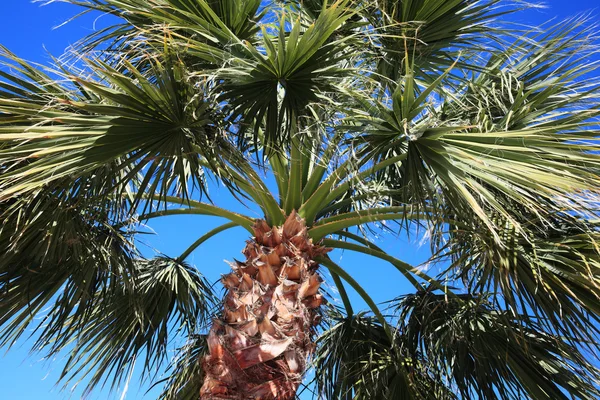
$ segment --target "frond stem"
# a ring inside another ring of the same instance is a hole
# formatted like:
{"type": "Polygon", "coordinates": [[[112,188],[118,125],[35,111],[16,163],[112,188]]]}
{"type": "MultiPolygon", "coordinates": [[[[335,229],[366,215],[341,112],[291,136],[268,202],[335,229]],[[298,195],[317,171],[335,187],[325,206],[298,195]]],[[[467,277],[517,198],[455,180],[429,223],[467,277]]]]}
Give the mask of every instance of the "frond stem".
{"type": "Polygon", "coordinates": [[[329,258],[325,257],[319,257],[316,261],[328,268],[332,272],[338,275],[342,278],[362,297],[376,317],[382,325],[391,343],[394,343],[392,331],[387,321],[372,298],[368,294],[352,276],[347,273],[344,269],[339,266],[329,258]]]}
{"type": "Polygon", "coordinates": [[[186,250],[178,257],[178,260],[182,261],[186,259],[193,251],[203,243],[214,236],[224,231],[234,227],[239,226],[236,222],[231,222],[224,224],[215,228],[208,232],[203,235],[198,239],[186,250]]]}

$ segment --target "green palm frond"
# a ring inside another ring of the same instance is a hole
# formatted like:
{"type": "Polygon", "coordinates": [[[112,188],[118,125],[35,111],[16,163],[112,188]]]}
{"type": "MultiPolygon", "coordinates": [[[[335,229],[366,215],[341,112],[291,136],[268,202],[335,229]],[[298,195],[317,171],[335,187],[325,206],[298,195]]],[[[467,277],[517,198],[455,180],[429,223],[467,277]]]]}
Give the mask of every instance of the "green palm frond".
{"type": "Polygon", "coordinates": [[[113,217],[106,213],[107,207],[99,206],[95,210],[79,206],[76,199],[42,191],[33,198],[21,198],[0,202],[0,276],[0,345],[11,345],[27,331],[40,333],[46,339],[62,329],[69,319],[79,319],[84,317],[94,302],[94,294],[102,288],[113,289],[116,280],[121,280],[122,285],[130,285],[128,277],[133,268],[133,260],[137,257],[131,238],[132,232],[114,227],[113,217]],[[48,307],[52,309],[51,315],[39,322],[39,317],[43,315],[48,307]]]}
{"type": "Polygon", "coordinates": [[[225,1],[219,0],[210,0],[209,4],[214,11],[235,36],[242,40],[251,40],[260,30],[257,22],[261,19],[264,14],[264,10],[260,13],[261,4],[261,0],[229,0],[225,1]]]}
{"type": "MultiPolygon", "coordinates": [[[[0,70],[0,98],[30,101],[43,105],[56,98],[67,99],[69,95],[58,81],[52,79],[47,68],[39,64],[28,62],[18,57],[2,45],[0,48],[2,70],[0,70]]],[[[4,114],[0,114],[3,121],[11,117],[4,114]]],[[[21,123],[26,122],[23,120],[14,120],[21,123]]]]}
{"type": "Polygon", "coordinates": [[[129,47],[128,40],[168,27],[177,35],[189,38],[200,38],[216,52],[239,40],[252,40],[259,30],[257,23],[262,17],[260,0],[87,0],[51,0],[50,3],[54,1],[63,1],[86,8],[86,11],[98,11],[120,17],[123,22],[100,30],[83,39],[81,43],[85,51],[101,48],[102,44],[109,43],[108,53],[129,47]]]}
{"type": "MultiPolygon", "coordinates": [[[[140,260],[136,262],[136,267],[129,278],[132,284],[110,288],[102,287],[92,294],[93,298],[81,318],[69,317],[62,326],[47,332],[39,339],[36,349],[51,355],[61,352],[69,354],[61,379],[67,384],[72,383],[78,384],[87,378],[87,391],[104,382],[110,381],[113,389],[128,379],[132,370],[140,363],[142,379],[154,378],[157,370],[168,360],[170,342],[178,335],[188,335],[194,333],[197,326],[204,326],[209,320],[216,303],[215,297],[211,287],[195,268],[167,257],[158,257],[151,260],[140,260]]],[[[49,318],[54,318],[51,311],[49,318]]]]}
{"type": "Polygon", "coordinates": [[[539,225],[532,221],[527,234],[520,233],[507,221],[501,234],[501,243],[495,242],[484,227],[462,227],[451,231],[445,249],[446,255],[453,258],[448,272],[460,279],[474,293],[497,292],[499,297],[496,301],[500,304],[506,304],[512,309],[531,313],[539,318],[539,323],[547,331],[555,332],[571,340],[588,343],[590,347],[594,347],[599,334],[597,326],[600,307],[600,253],[597,248],[600,238],[595,225],[572,217],[568,224],[563,217],[548,224],[539,225]]]}
{"type": "Polygon", "coordinates": [[[218,100],[227,102],[231,112],[229,119],[237,123],[240,142],[244,145],[246,132],[253,127],[255,141],[264,123],[263,143],[269,148],[287,147],[289,140],[299,132],[298,117],[311,117],[308,104],[321,102],[330,103],[329,92],[339,92],[335,85],[341,82],[341,78],[349,75],[352,70],[339,64],[348,57],[348,51],[343,44],[348,38],[329,40],[333,33],[351,14],[345,7],[346,1],[339,0],[323,11],[313,23],[305,29],[300,21],[290,19],[283,14],[274,34],[263,27],[261,48],[257,48],[249,42],[244,42],[246,57],[234,59],[219,72],[217,77],[224,80],[218,89],[221,93],[218,100]]]}
{"type": "MultiPolygon", "coordinates": [[[[415,75],[426,80],[434,80],[436,74],[442,71],[460,58],[461,53],[480,53],[495,40],[495,36],[503,34],[502,30],[492,25],[495,19],[503,14],[516,11],[514,4],[507,8],[498,0],[481,0],[477,1],[457,0],[436,0],[432,1],[410,0],[400,1],[385,0],[373,2],[367,2],[361,13],[369,22],[373,29],[372,35],[377,61],[376,71],[385,80],[385,84],[396,82],[406,73],[405,60],[407,56],[413,57],[415,75]],[[433,78],[427,78],[432,73],[433,78]]],[[[465,64],[465,66],[476,67],[475,63],[465,64]]]]}
{"type": "Polygon", "coordinates": [[[398,343],[391,343],[384,329],[377,320],[363,314],[346,317],[333,312],[337,315],[333,319],[333,323],[323,332],[318,341],[314,364],[316,378],[317,392],[328,399],[352,399],[359,398],[382,399],[451,399],[455,398],[447,387],[441,382],[434,380],[423,367],[421,362],[410,358],[403,348],[397,344],[402,340],[397,336],[398,343]]]}
{"type": "Polygon", "coordinates": [[[509,312],[503,312],[493,309],[487,299],[465,296],[449,299],[442,295],[424,292],[404,297],[396,304],[400,313],[401,329],[407,350],[419,361],[424,354],[430,368],[443,375],[447,373],[452,385],[463,398],[508,399],[532,398],[537,399],[596,399],[599,394],[597,384],[599,372],[578,348],[568,344],[563,338],[545,333],[541,326],[531,318],[525,326],[509,312]],[[439,368],[442,364],[447,370],[439,368]]]}
{"type": "Polygon", "coordinates": [[[491,133],[449,133],[445,134],[425,133],[417,140],[409,144],[407,162],[402,174],[404,178],[401,186],[411,188],[424,208],[431,201],[435,207],[446,205],[452,210],[449,217],[455,216],[460,220],[476,217],[485,223],[493,233],[500,229],[490,218],[490,214],[497,214],[513,222],[517,229],[522,229],[518,221],[523,213],[528,213],[544,220],[549,213],[557,213],[565,209],[574,209],[578,212],[588,212],[593,210],[594,192],[598,186],[598,176],[596,169],[599,160],[598,155],[589,153],[598,146],[594,143],[583,149],[573,142],[584,140],[596,141],[594,131],[569,130],[569,126],[556,125],[545,129],[527,129],[519,131],[491,133]]]}
{"type": "Polygon", "coordinates": [[[423,217],[444,223],[451,219],[468,220],[475,217],[484,222],[493,233],[497,230],[489,216],[492,212],[501,215],[519,228],[518,221],[525,210],[543,220],[549,214],[569,209],[579,213],[594,212],[595,193],[598,187],[597,122],[598,110],[597,80],[580,80],[581,75],[596,71],[596,63],[579,69],[583,59],[594,56],[594,39],[589,29],[582,29],[582,21],[576,20],[551,31],[541,38],[526,36],[520,39],[512,51],[503,52],[491,58],[488,71],[474,76],[463,92],[454,93],[445,88],[443,74],[432,84],[418,85],[411,72],[404,76],[389,99],[356,98],[362,109],[369,109],[368,113],[358,111],[350,117],[356,124],[350,128],[358,132],[355,142],[367,159],[383,160],[405,154],[406,159],[378,172],[375,178],[391,190],[399,190],[396,200],[401,204],[414,204],[430,212],[423,217]],[[413,88],[420,85],[419,96],[413,95],[413,88]]]}
{"type": "Polygon", "coordinates": [[[598,53],[597,45],[598,35],[596,27],[586,17],[579,17],[539,29],[534,29],[515,39],[507,48],[493,52],[484,67],[486,72],[476,76],[461,89],[457,95],[450,96],[441,107],[442,119],[466,125],[475,125],[483,131],[517,130],[532,127],[545,127],[549,125],[561,125],[576,124],[597,116],[597,90],[599,82],[594,73],[598,67],[598,61],[593,61],[598,53]]]}
{"type": "MultiPolygon", "coordinates": [[[[68,75],[64,76],[79,92],[66,85],[62,85],[60,94],[44,94],[46,102],[42,104],[37,97],[24,99],[18,89],[5,92],[0,100],[0,110],[3,114],[0,131],[0,161],[3,171],[0,183],[3,198],[30,193],[41,187],[54,185],[62,179],[74,180],[91,172],[112,174],[100,178],[106,182],[114,182],[117,195],[125,192],[132,183],[141,197],[145,192],[158,193],[163,197],[170,193],[180,193],[188,197],[192,189],[204,190],[205,180],[203,164],[213,163],[216,156],[214,151],[222,137],[217,108],[200,83],[193,80],[179,61],[171,55],[162,60],[155,58],[151,60],[152,68],[144,75],[125,60],[121,61],[128,69],[128,75],[124,75],[111,66],[100,61],[90,61],[89,66],[96,76],[96,80],[68,75]]],[[[6,77],[9,84],[40,91],[53,80],[40,74],[27,76],[25,81],[6,77]]],[[[21,65],[25,62],[15,59],[21,65]]]]}

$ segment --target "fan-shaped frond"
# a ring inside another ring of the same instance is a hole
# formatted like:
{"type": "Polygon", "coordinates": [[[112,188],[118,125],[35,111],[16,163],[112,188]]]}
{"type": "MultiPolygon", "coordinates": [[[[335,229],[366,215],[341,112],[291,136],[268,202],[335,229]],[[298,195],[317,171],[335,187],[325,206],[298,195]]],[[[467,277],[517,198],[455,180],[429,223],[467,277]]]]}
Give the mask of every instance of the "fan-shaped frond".
{"type": "Polygon", "coordinates": [[[492,57],[488,71],[473,77],[465,90],[456,93],[444,88],[444,76],[440,75],[436,81],[421,87],[419,96],[415,96],[413,88],[418,86],[411,72],[403,77],[389,100],[359,99],[363,110],[369,107],[369,112],[357,113],[351,118],[358,124],[350,128],[360,132],[355,140],[365,157],[375,162],[405,155],[405,159],[377,172],[374,178],[392,190],[399,190],[393,198],[401,204],[416,204],[422,209],[421,217],[437,223],[444,223],[452,219],[465,220],[480,219],[492,233],[499,229],[490,218],[491,213],[510,221],[519,229],[524,211],[543,220],[548,216],[568,209],[578,213],[593,213],[598,184],[598,126],[594,119],[598,114],[597,80],[579,80],[581,75],[595,70],[597,65],[591,64],[582,70],[578,67],[582,60],[593,55],[596,39],[577,20],[551,32],[541,38],[525,36],[510,50],[492,57]]]}
{"type": "Polygon", "coordinates": [[[397,343],[392,343],[384,328],[374,319],[364,314],[345,317],[338,315],[333,319],[333,323],[322,334],[317,343],[317,352],[314,360],[317,389],[318,393],[328,399],[353,399],[358,398],[381,399],[451,399],[455,398],[443,382],[434,380],[429,374],[420,360],[411,359],[401,344],[402,339],[396,335],[397,343]]]}
{"type": "Polygon", "coordinates": [[[8,200],[0,203],[0,321],[0,345],[11,345],[27,331],[39,333],[43,338],[37,343],[43,343],[62,330],[69,320],[83,318],[95,302],[94,295],[99,291],[113,289],[116,281],[121,280],[123,285],[129,285],[127,277],[131,273],[136,255],[131,242],[131,232],[114,228],[113,216],[106,213],[107,207],[100,205],[95,209],[81,208],[75,199],[49,192],[41,192],[35,196],[8,200]],[[39,323],[39,317],[44,315],[48,307],[53,311],[39,323]]]}
{"type": "MultiPolygon", "coordinates": [[[[7,84],[17,87],[1,93],[0,110],[3,114],[0,120],[0,164],[3,171],[0,181],[0,188],[3,198],[34,192],[41,187],[54,185],[66,177],[70,182],[90,172],[111,174],[97,178],[106,182],[114,182],[118,196],[123,193],[132,182],[140,196],[146,192],[158,193],[162,198],[173,191],[188,196],[193,188],[203,190],[205,181],[203,164],[215,163],[215,149],[222,138],[217,108],[200,81],[194,80],[174,56],[151,58],[152,68],[144,75],[124,59],[121,64],[128,69],[126,74],[100,61],[90,61],[88,65],[96,76],[95,80],[66,74],[62,76],[70,85],[57,86],[51,78],[38,72],[22,77],[5,76],[7,84]],[[48,84],[52,90],[44,89],[48,84]]],[[[20,65],[27,65],[9,54],[4,54],[20,65]]]]}
{"type": "MultiPolygon", "coordinates": [[[[498,16],[516,11],[515,2],[505,9],[499,0],[481,0],[477,1],[457,0],[436,0],[432,1],[410,0],[399,1],[391,0],[382,1],[366,2],[360,13],[371,25],[373,42],[377,65],[375,70],[383,79],[386,85],[398,81],[406,72],[406,57],[410,57],[414,65],[414,73],[421,79],[432,81],[436,76],[461,57],[461,52],[472,53],[479,53],[493,42],[496,36],[503,34],[502,30],[492,24],[498,16]]],[[[465,67],[476,68],[477,63],[464,63],[465,67]]]]}
{"type": "Polygon", "coordinates": [[[462,280],[472,293],[498,292],[497,304],[509,304],[512,309],[531,313],[539,318],[539,324],[547,330],[579,342],[596,343],[598,336],[598,313],[600,309],[600,254],[598,250],[599,235],[595,226],[587,222],[571,217],[567,224],[564,217],[543,225],[531,224],[526,234],[519,233],[508,221],[501,233],[501,243],[494,241],[484,227],[463,227],[451,230],[445,250],[452,260],[448,273],[462,280]]]}
{"type": "Polygon", "coordinates": [[[337,92],[336,83],[340,84],[340,77],[349,76],[351,69],[341,67],[340,62],[347,58],[352,49],[345,49],[344,42],[350,39],[346,37],[336,40],[329,40],[333,33],[352,14],[345,6],[347,1],[338,0],[321,13],[314,23],[305,29],[299,20],[289,19],[284,13],[274,33],[263,27],[262,42],[258,48],[249,42],[244,42],[246,56],[231,60],[226,67],[218,72],[218,77],[225,80],[219,88],[220,93],[219,100],[226,101],[231,111],[230,119],[239,125],[238,137],[244,144],[246,131],[252,126],[256,138],[264,124],[264,136],[263,141],[268,148],[288,147],[292,136],[298,141],[298,117],[311,117],[307,107],[312,103],[325,102],[330,103],[329,92],[337,92]]]}
{"type": "Polygon", "coordinates": [[[127,41],[135,39],[166,26],[176,35],[191,38],[202,39],[216,54],[226,46],[241,40],[251,40],[259,30],[257,23],[262,17],[260,0],[102,0],[51,0],[45,2],[63,1],[86,8],[86,12],[92,10],[110,14],[121,18],[124,22],[100,30],[83,39],[81,43],[84,50],[99,49],[101,44],[109,43],[108,53],[125,48],[131,48],[127,41]]]}
{"type": "Polygon", "coordinates": [[[105,381],[111,380],[114,389],[128,377],[139,361],[142,365],[142,377],[151,378],[155,376],[157,369],[168,360],[168,343],[179,334],[192,334],[197,327],[207,323],[216,304],[214,295],[210,286],[196,269],[166,257],[158,257],[151,260],[139,260],[130,277],[131,285],[120,284],[113,288],[101,287],[92,294],[93,298],[81,318],[70,317],[60,329],[48,332],[38,342],[38,350],[53,354],[64,351],[70,354],[62,375],[65,385],[79,377],[78,383],[85,378],[89,379],[87,390],[105,381]]]}
{"type": "Polygon", "coordinates": [[[546,333],[534,319],[528,319],[524,325],[509,312],[504,312],[493,309],[487,299],[462,296],[452,298],[423,292],[403,297],[397,305],[400,312],[401,329],[408,351],[417,359],[425,355],[430,369],[443,376],[447,374],[452,385],[463,398],[508,399],[532,398],[537,399],[568,399],[573,397],[594,400],[599,394],[597,386],[599,372],[578,348],[568,344],[563,338],[546,333]]]}

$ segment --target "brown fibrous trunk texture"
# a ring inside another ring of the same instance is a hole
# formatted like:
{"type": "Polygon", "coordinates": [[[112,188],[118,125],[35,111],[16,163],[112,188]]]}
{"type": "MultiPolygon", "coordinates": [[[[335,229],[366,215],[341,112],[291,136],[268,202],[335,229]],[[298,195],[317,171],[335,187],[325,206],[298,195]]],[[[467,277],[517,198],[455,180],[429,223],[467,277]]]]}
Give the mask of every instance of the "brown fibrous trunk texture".
{"type": "Polygon", "coordinates": [[[226,289],[222,317],[214,321],[208,337],[208,355],[203,359],[204,381],[200,395],[201,400],[241,399],[282,400],[294,399],[306,368],[307,361],[314,350],[313,336],[315,327],[319,321],[318,309],[324,301],[319,289],[322,280],[317,271],[319,266],[314,259],[327,253],[329,249],[313,244],[308,235],[304,220],[294,212],[288,216],[282,227],[271,227],[263,220],[257,221],[253,227],[254,235],[243,250],[246,260],[232,263],[232,272],[221,279],[226,289]]]}

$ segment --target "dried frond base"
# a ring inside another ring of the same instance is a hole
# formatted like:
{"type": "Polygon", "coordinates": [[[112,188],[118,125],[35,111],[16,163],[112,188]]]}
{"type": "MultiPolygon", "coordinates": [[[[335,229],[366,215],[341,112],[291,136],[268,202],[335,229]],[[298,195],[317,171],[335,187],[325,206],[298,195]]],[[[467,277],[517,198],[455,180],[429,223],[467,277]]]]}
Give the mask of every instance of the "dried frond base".
{"type": "Polygon", "coordinates": [[[312,336],[318,317],[316,310],[323,303],[323,297],[318,291],[322,280],[317,272],[318,266],[314,258],[327,253],[328,249],[313,244],[307,233],[307,229],[303,219],[293,212],[281,227],[271,227],[264,221],[257,221],[254,227],[254,238],[248,241],[243,253],[247,261],[232,263],[233,272],[222,277],[222,281],[227,290],[222,318],[214,321],[208,340],[209,354],[203,361],[205,377],[200,396],[201,400],[216,399],[241,399],[281,400],[294,399],[306,367],[307,358],[313,353],[314,347],[312,336]]]}

